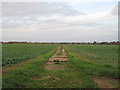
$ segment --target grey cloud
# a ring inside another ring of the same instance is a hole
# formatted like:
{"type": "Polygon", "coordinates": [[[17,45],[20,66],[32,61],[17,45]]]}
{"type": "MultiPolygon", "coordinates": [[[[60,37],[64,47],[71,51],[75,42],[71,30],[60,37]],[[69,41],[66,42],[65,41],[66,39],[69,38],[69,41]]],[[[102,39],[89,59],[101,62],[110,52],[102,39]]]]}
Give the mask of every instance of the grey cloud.
{"type": "MultiPolygon", "coordinates": [[[[118,6],[115,6],[112,10],[111,14],[112,12],[112,15],[118,15],[118,6]]],[[[120,7],[119,8],[120,10],[120,7]]]]}
{"type": "MultiPolygon", "coordinates": [[[[32,41],[87,41],[85,40],[93,41],[94,39],[103,41],[104,40],[111,40],[115,39],[116,41],[117,36],[114,36],[118,33],[114,33],[116,34],[114,35],[109,32],[103,30],[101,31],[102,30],[97,30],[93,31],[88,29],[90,31],[86,33],[86,30],[81,30],[83,29],[79,27],[75,29],[77,29],[76,31],[74,28],[68,27],[67,29],[66,27],[66,31],[64,28],[64,31],[60,30],[59,31],[55,30],[54,32],[48,30],[47,32],[43,30],[42,32],[41,30],[39,31],[26,33],[20,32],[14,32],[4,33],[3,38],[3,40],[22,40],[20,39],[24,40],[22,39],[29,41],[29,40],[32,41]]],[[[91,29],[93,29],[92,27],[91,29]]]]}
{"type": "Polygon", "coordinates": [[[3,16],[9,16],[7,17],[12,16],[26,16],[37,15],[41,15],[45,16],[54,15],[52,14],[57,15],[84,15],[84,13],[79,12],[70,8],[69,5],[62,3],[55,3],[39,2],[3,2],[2,6],[3,16]]]}
{"type": "MultiPolygon", "coordinates": [[[[65,41],[77,41],[92,40],[96,39],[97,40],[112,40],[117,38],[116,33],[111,32],[117,29],[115,29],[116,26],[112,26],[110,23],[107,27],[105,23],[106,28],[105,29],[104,25],[100,25],[100,22],[80,22],[79,19],[74,22],[63,22],[65,21],[61,19],[70,15],[74,16],[75,15],[84,15],[84,13],[79,12],[71,8],[68,4],[64,3],[57,3],[37,2],[36,3],[30,2],[25,3],[20,2],[16,3],[10,2],[12,3],[3,3],[3,19],[4,17],[3,26],[3,40],[19,40],[38,41],[65,41]],[[54,17],[54,15],[56,16],[58,17],[54,17]],[[60,15],[60,19],[59,17],[60,15]]],[[[116,12],[114,10],[116,10],[117,9],[113,9],[113,15],[115,15],[116,12]]],[[[112,22],[112,21],[113,20],[109,21],[112,22]]]]}
{"type": "Polygon", "coordinates": [[[90,22],[92,23],[89,23],[85,22],[87,23],[78,22],[76,23],[75,23],[69,25],[78,26],[96,26],[103,25],[100,23],[94,23],[90,22]]]}
{"type": "Polygon", "coordinates": [[[34,20],[28,20],[30,19],[26,20],[24,17],[18,17],[20,18],[14,17],[10,17],[8,18],[3,18],[2,21],[2,27],[5,28],[18,28],[22,26],[23,26],[27,25],[25,26],[36,23],[36,21],[34,20]]]}
{"type": "Polygon", "coordinates": [[[60,22],[54,19],[49,19],[47,20],[42,21],[45,23],[63,23],[61,22],[60,22]]]}
{"type": "Polygon", "coordinates": [[[15,28],[19,27],[18,28],[26,25],[27,26],[31,24],[36,24],[40,25],[42,23],[63,23],[59,21],[54,19],[50,19],[49,17],[54,15],[59,16],[64,16],[68,17],[66,16],[77,15],[83,15],[85,14],[72,9],[69,5],[62,3],[55,3],[39,2],[3,2],[2,6],[3,16],[3,28],[15,28]]]}

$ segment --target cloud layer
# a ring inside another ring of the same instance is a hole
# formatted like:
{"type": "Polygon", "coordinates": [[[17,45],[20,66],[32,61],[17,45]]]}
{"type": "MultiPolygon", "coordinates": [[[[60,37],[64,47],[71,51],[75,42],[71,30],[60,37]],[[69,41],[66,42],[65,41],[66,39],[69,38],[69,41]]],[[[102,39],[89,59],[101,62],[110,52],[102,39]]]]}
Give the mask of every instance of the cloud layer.
{"type": "MultiPolygon", "coordinates": [[[[101,12],[102,11],[91,12],[89,13],[85,12],[81,12],[77,10],[73,9],[69,3],[42,2],[38,3],[22,2],[20,3],[16,2],[6,2],[8,3],[3,3],[3,40],[7,41],[10,40],[17,40],[36,41],[95,41],[93,40],[102,41],[108,41],[117,40],[117,12],[117,6],[115,5],[112,10],[101,12]]],[[[76,5],[75,2],[74,5],[76,5]]]]}

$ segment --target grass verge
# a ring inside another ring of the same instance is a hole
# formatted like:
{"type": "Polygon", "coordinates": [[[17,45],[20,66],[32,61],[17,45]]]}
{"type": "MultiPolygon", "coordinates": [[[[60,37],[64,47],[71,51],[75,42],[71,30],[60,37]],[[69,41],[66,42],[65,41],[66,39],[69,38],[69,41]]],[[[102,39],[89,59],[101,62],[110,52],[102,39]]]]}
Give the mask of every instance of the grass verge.
{"type": "Polygon", "coordinates": [[[27,88],[27,84],[30,82],[32,85],[32,81],[31,78],[34,77],[38,77],[36,76],[42,77],[42,75],[46,70],[44,69],[44,65],[45,65],[48,59],[56,50],[55,48],[54,50],[46,54],[40,56],[30,62],[26,64],[24,64],[19,67],[13,68],[10,70],[9,69],[9,73],[3,76],[2,83],[2,87],[5,88],[27,88]]]}

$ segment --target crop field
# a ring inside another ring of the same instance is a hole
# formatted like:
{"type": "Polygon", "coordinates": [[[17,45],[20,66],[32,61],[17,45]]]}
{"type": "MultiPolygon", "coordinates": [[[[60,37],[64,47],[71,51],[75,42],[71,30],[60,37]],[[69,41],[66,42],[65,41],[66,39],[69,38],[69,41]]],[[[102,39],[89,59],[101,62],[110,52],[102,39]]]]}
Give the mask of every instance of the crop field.
{"type": "Polygon", "coordinates": [[[118,64],[118,46],[116,45],[69,45],[69,49],[74,52],[80,55],[80,56],[84,56],[82,57],[89,59],[90,62],[95,62],[101,64],[108,65],[117,66],[118,64]]]}
{"type": "Polygon", "coordinates": [[[30,44],[32,45],[24,44],[3,44],[2,47],[3,51],[2,49],[2,66],[5,66],[15,64],[22,61],[29,60],[30,59],[46,53],[47,53],[56,47],[55,45],[42,45],[30,44]]]}
{"type": "Polygon", "coordinates": [[[62,44],[61,45],[57,44],[4,44],[3,47],[3,72],[2,70],[3,74],[2,84],[3,88],[118,88],[118,77],[119,79],[118,70],[118,46],[116,45],[74,45],[70,44],[66,45],[62,44]]]}
{"type": "Polygon", "coordinates": [[[85,46],[81,45],[68,45],[70,46],[66,46],[67,51],[68,49],[69,63],[71,66],[72,67],[76,68],[76,70],[85,72],[88,75],[99,76],[113,78],[118,78],[118,46],[112,45],[83,45],[85,46]]]}

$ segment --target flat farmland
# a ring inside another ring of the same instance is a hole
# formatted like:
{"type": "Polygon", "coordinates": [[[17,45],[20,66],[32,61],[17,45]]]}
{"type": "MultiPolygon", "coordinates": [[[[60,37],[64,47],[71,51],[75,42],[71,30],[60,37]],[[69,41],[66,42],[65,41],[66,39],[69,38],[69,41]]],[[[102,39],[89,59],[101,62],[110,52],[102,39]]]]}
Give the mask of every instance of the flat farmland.
{"type": "Polygon", "coordinates": [[[77,45],[67,44],[69,45],[61,44],[4,44],[3,47],[3,88],[118,88],[118,77],[119,79],[118,72],[118,46],[116,45],[77,45]]]}
{"type": "Polygon", "coordinates": [[[69,59],[69,65],[70,67],[75,69],[78,72],[83,72],[93,80],[97,85],[99,87],[103,88],[118,87],[118,77],[120,77],[118,73],[118,66],[119,68],[118,59],[118,46],[116,45],[65,45],[65,49],[66,48],[69,59]]]}
{"type": "Polygon", "coordinates": [[[70,48],[69,49],[73,52],[77,53],[78,54],[84,58],[90,59],[89,60],[89,62],[93,62],[101,64],[106,65],[118,66],[118,46],[116,45],[70,45],[66,46],[70,48]]]}
{"type": "Polygon", "coordinates": [[[55,45],[51,45],[39,44],[41,45],[33,44],[3,44],[2,47],[2,66],[12,65],[17,63],[20,62],[31,59],[40,55],[45,54],[52,50],[57,46],[55,45]]]}

